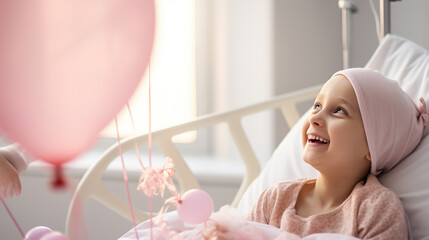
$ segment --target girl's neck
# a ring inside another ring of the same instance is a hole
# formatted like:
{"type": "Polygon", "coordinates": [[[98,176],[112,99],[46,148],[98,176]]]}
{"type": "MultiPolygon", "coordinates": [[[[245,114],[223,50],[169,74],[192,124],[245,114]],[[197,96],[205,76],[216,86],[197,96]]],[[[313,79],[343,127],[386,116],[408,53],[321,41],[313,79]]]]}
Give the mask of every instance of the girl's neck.
{"type": "Polygon", "coordinates": [[[315,181],[314,188],[312,194],[313,199],[316,203],[320,204],[319,206],[327,209],[334,208],[342,204],[346,200],[353,190],[357,182],[354,180],[341,178],[341,180],[337,178],[329,177],[320,173],[317,178],[316,183],[315,181]]]}
{"type": "Polygon", "coordinates": [[[342,204],[346,200],[353,190],[356,182],[348,181],[343,178],[340,182],[337,177],[336,179],[326,177],[322,174],[319,175],[315,181],[310,181],[305,184],[302,188],[298,196],[295,207],[296,213],[298,215],[305,218],[310,216],[329,212],[333,210],[342,204]]]}

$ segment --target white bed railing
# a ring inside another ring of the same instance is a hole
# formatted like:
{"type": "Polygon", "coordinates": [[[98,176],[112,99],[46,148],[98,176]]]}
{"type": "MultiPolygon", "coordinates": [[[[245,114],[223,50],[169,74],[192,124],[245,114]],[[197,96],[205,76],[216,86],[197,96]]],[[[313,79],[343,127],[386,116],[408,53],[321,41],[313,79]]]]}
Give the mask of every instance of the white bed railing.
{"type": "MultiPolygon", "coordinates": [[[[244,131],[241,120],[245,116],[272,109],[280,109],[289,127],[293,126],[299,119],[300,117],[296,104],[314,99],[322,86],[318,85],[279,96],[267,101],[255,104],[239,109],[198,118],[196,120],[161,130],[152,133],[152,141],[159,146],[160,150],[164,156],[168,156],[174,159],[176,172],[175,177],[179,184],[182,193],[194,188],[199,188],[199,184],[181,154],[172,141],[174,136],[187,132],[209,127],[221,123],[227,123],[230,133],[245,165],[245,172],[239,189],[231,205],[237,206],[242,195],[253,180],[257,177],[260,172],[260,168],[259,163],[244,131]]],[[[72,239],[78,239],[79,237],[74,235],[78,229],[72,229],[81,214],[77,212],[85,203],[90,197],[96,200],[115,212],[131,221],[130,209],[128,203],[115,194],[110,191],[103,185],[102,180],[103,173],[112,161],[119,156],[118,144],[114,144],[88,169],[79,183],[73,196],[68,212],[66,223],[66,234],[72,239]]],[[[122,139],[121,146],[123,152],[132,150],[135,146],[136,141],[139,146],[148,144],[148,134],[122,139]]],[[[149,214],[139,209],[134,208],[135,217],[137,222],[143,221],[149,218],[149,214]]]]}

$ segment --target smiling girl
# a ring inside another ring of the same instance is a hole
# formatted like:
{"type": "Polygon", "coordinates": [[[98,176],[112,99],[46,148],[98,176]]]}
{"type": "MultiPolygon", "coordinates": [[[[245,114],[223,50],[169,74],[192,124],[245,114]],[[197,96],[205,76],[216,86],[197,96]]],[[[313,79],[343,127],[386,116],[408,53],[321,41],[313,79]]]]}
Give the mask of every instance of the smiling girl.
{"type": "Polygon", "coordinates": [[[339,233],[363,239],[407,239],[407,231],[406,216],[401,201],[394,192],[382,186],[376,177],[388,171],[414,150],[421,138],[427,117],[425,102],[421,99],[421,104],[418,108],[408,95],[400,89],[396,82],[386,78],[379,73],[368,69],[355,68],[338,72],[326,82],[316,99],[311,112],[302,128],[303,150],[303,160],[320,172],[316,179],[306,179],[277,183],[264,191],[245,219],[272,225],[302,237],[315,233],[339,233]]]}

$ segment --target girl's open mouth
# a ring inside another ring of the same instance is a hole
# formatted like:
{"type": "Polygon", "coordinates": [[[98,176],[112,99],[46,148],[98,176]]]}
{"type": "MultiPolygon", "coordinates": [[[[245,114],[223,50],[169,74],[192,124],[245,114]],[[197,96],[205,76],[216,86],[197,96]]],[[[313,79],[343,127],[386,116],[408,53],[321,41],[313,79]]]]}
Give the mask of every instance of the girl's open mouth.
{"type": "Polygon", "coordinates": [[[316,135],[309,134],[308,137],[308,142],[314,143],[327,144],[330,142],[329,139],[324,138],[319,136],[314,136],[316,135]]]}

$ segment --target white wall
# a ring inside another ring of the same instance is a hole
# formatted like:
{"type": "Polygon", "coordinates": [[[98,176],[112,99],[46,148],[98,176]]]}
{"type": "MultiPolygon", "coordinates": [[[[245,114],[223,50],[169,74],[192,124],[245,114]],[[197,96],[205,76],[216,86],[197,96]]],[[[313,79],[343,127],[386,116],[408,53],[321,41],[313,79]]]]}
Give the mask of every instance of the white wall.
{"type": "MultiPolygon", "coordinates": [[[[210,49],[207,56],[212,64],[209,68],[211,74],[207,74],[212,102],[210,108],[211,112],[219,112],[240,107],[259,101],[268,99],[273,95],[272,60],[273,27],[272,20],[272,1],[262,0],[217,0],[207,2],[210,20],[207,26],[209,39],[206,47],[210,49]]],[[[273,117],[271,113],[264,113],[244,119],[244,127],[250,139],[253,146],[257,146],[255,153],[262,163],[269,157],[273,149],[272,135],[273,127],[273,117]],[[255,124],[264,122],[263,127],[255,128],[255,124]]],[[[224,140],[227,133],[227,128],[221,128],[214,132],[216,141],[214,153],[221,158],[233,158],[237,153],[233,147],[232,139],[224,140]]]]}
{"type": "MultiPolygon", "coordinates": [[[[342,68],[341,11],[338,7],[338,0],[275,0],[273,4],[274,14],[274,68],[273,72],[274,78],[273,90],[276,95],[309,86],[325,82],[334,73],[342,68]]],[[[416,42],[429,49],[429,32],[426,26],[429,21],[429,0],[403,0],[398,2],[392,2],[391,21],[393,34],[405,37],[416,42]]],[[[356,0],[357,12],[351,16],[351,36],[350,67],[363,67],[372,55],[378,44],[374,19],[370,7],[369,0],[356,0]]],[[[277,116],[275,143],[279,142],[288,130],[277,116]]],[[[378,11],[379,2],[375,0],[375,5],[378,11]]]]}

